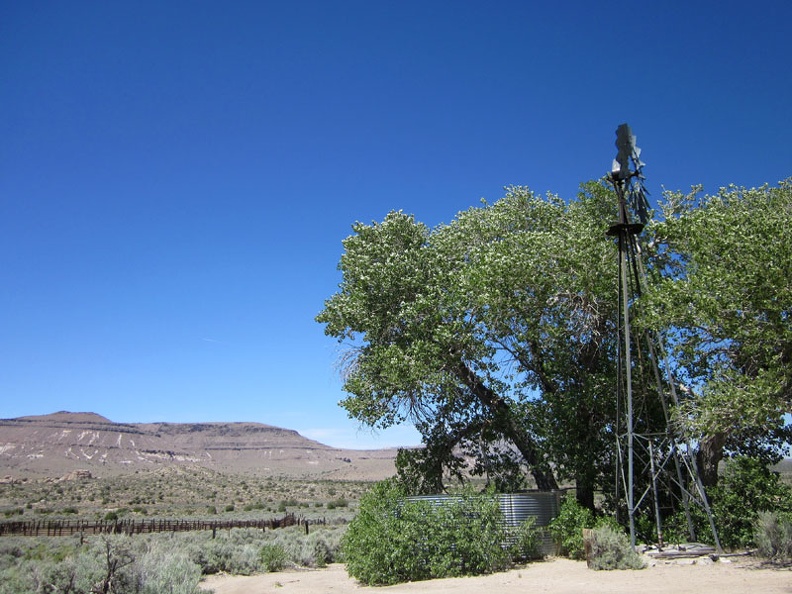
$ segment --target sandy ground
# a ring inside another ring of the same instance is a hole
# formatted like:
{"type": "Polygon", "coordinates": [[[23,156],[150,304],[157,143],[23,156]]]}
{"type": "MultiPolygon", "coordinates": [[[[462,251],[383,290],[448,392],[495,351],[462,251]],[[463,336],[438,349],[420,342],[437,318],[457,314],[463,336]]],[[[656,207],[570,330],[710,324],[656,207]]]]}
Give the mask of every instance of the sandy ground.
{"type": "Polygon", "coordinates": [[[661,562],[640,571],[596,571],[588,569],[585,563],[558,558],[552,558],[545,561],[533,563],[522,568],[487,576],[445,579],[410,583],[386,587],[364,587],[348,576],[343,565],[335,564],[323,569],[272,573],[255,576],[211,576],[201,583],[203,588],[214,590],[215,594],[332,594],[355,593],[402,594],[424,592],[431,594],[510,594],[521,591],[533,593],[573,594],[655,594],[705,594],[709,593],[728,594],[748,593],[755,594],[783,593],[792,594],[792,568],[773,569],[743,560],[727,562],[691,561],[661,562]]]}

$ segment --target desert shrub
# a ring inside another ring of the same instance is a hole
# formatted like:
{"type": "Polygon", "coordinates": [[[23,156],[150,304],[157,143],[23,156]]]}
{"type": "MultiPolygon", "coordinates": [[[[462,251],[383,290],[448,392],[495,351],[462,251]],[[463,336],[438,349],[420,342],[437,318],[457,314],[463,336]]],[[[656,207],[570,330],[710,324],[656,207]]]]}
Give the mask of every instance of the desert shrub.
{"type": "Polygon", "coordinates": [[[308,536],[298,527],[288,528],[269,533],[273,543],[280,545],[284,550],[290,563],[298,566],[309,567],[321,567],[329,563],[341,560],[341,541],[346,527],[331,527],[315,528],[308,536]]]}
{"type": "Polygon", "coordinates": [[[229,572],[232,556],[233,548],[227,539],[221,538],[209,540],[203,538],[199,540],[195,539],[187,546],[191,561],[199,566],[202,574],[209,575],[224,572],[229,572]]]}
{"type": "Polygon", "coordinates": [[[339,498],[334,500],[327,503],[327,509],[332,510],[338,508],[344,508],[348,507],[348,501],[343,498],[339,498]]]}
{"type": "Polygon", "coordinates": [[[757,519],[754,537],[759,555],[771,560],[787,562],[792,560],[792,514],[781,514],[769,512],[760,512],[757,519]]]}
{"type": "Polygon", "coordinates": [[[352,521],[343,539],[342,548],[348,572],[363,583],[371,585],[382,585],[442,577],[488,573],[504,567],[509,563],[508,555],[502,546],[505,535],[502,527],[500,510],[496,500],[490,497],[463,495],[458,500],[435,506],[425,501],[404,500],[404,493],[393,480],[377,483],[361,501],[358,513],[352,521]]]}
{"type": "Polygon", "coordinates": [[[593,528],[595,520],[592,512],[578,503],[574,496],[567,494],[562,500],[559,513],[549,524],[549,529],[555,540],[559,554],[568,556],[573,559],[585,559],[585,552],[583,534],[583,528],[593,528]]]}
{"type": "Polygon", "coordinates": [[[107,591],[119,594],[151,594],[162,592],[181,594],[197,594],[200,575],[221,572],[244,575],[296,565],[317,567],[340,559],[340,542],[346,527],[316,528],[308,535],[299,527],[265,532],[253,529],[235,529],[219,532],[213,540],[211,532],[170,533],[141,535],[108,535],[85,538],[85,545],[79,546],[79,537],[49,538],[3,537],[0,541],[0,594],[15,594],[23,592],[69,592],[73,594],[88,594],[97,588],[102,589],[109,567],[115,567],[112,588],[107,591]]]}
{"type": "Polygon", "coordinates": [[[603,523],[592,531],[590,543],[590,554],[588,559],[589,567],[596,570],[635,569],[643,569],[646,565],[631,545],[627,536],[622,529],[609,523],[603,523]]]}
{"type": "Polygon", "coordinates": [[[170,544],[160,540],[142,555],[136,567],[141,585],[140,594],[160,594],[166,592],[170,594],[195,594],[200,591],[199,584],[201,577],[201,570],[199,566],[191,561],[186,551],[178,548],[174,550],[170,544]]]}
{"type": "Polygon", "coordinates": [[[536,518],[529,518],[515,527],[506,529],[506,538],[509,543],[508,552],[510,557],[514,560],[528,560],[537,559],[542,557],[540,550],[540,530],[535,526],[536,518]]]}
{"type": "Polygon", "coordinates": [[[261,563],[267,572],[276,572],[282,570],[286,564],[287,560],[286,552],[280,544],[264,544],[260,550],[260,557],[261,563]]]}
{"type": "Polygon", "coordinates": [[[104,591],[120,594],[158,594],[165,591],[174,594],[199,594],[200,568],[190,561],[185,553],[175,549],[161,538],[147,537],[133,539],[122,535],[104,536],[88,539],[83,547],[75,547],[49,544],[43,539],[31,545],[28,551],[17,557],[13,565],[3,562],[0,568],[0,594],[8,594],[26,592],[69,592],[73,594],[87,594],[104,591]],[[53,555],[45,555],[48,549],[53,555]]]}

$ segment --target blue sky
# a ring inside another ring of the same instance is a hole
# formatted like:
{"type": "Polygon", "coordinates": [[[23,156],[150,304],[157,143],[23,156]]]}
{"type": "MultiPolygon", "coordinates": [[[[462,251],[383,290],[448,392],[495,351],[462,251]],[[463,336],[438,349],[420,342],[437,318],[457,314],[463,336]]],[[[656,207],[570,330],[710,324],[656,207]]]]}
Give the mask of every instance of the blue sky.
{"type": "Polygon", "coordinates": [[[460,211],[503,196],[503,186],[516,184],[572,198],[581,182],[600,177],[610,169],[617,125],[629,121],[643,150],[648,188],[655,198],[664,188],[686,190],[699,183],[713,193],[719,186],[774,184],[792,174],[792,69],[792,3],[756,1],[631,3],[422,1],[158,2],[0,2],[0,418],[64,411],[94,411],[118,422],[256,421],[290,428],[330,445],[361,448],[418,443],[409,427],[373,434],[349,419],[337,403],[344,396],[335,366],[340,348],[313,319],[337,287],[341,242],[355,221],[372,222],[399,208],[431,226],[450,221],[460,211]]]}

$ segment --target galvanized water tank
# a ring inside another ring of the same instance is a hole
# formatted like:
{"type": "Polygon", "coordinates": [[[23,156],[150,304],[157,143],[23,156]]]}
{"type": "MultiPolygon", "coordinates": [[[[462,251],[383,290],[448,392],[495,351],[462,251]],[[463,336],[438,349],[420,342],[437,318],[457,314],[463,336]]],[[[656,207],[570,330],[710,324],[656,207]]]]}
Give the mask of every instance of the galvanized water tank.
{"type": "MultiPolygon", "coordinates": [[[[531,491],[511,494],[499,494],[495,496],[499,504],[505,525],[510,526],[517,526],[529,518],[534,518],[536,527],[540,529],[541,542],[540,547],[541,554],[550,555],[555,553],[555,544],[547,528],[551,520],[558,515],[560,507],[561,491],[531,491]]],[[[441,494],[441,495],[408,496],[407,501],[425,501],[434,506],[440,506],[461,500],[459,496],[441,494]]]]}

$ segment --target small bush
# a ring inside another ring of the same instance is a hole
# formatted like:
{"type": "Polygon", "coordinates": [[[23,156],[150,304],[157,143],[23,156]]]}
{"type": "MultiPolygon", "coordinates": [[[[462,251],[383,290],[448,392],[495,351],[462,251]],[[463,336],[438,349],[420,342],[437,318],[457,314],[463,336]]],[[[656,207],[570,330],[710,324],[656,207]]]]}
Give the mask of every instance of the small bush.
{"type": "Polygon", "coordinates": [[[540,532],[535,525],[536,519],[532,517],[524,521],[516,527],[507,529],[507,540],[510,544],[508,550],[510,557],[514,560],[527,560],[538,559],[542,557],[540,550],[540,532]]]}
{"type": "Polygon", "coordinates": [[[495,498],[463,495],[457,500],[434,506],[427,502],[405,500],[403,492],[393,480],[377,483],[361,500],[359,512],[351,522],[343,540],[342,549],[349,574],[367,585],[384,585],[435,578],[488,573],[506,567],[510,560],[502,545],[505,537],[501,522],[502,516],[495,498]]]}
{"type": "Polygon", "coordinates": [[[332,510],[338,508],[344,508],[348,507],[348,500],[341,498],[339,498],[334,500],[327,503],[327,509],[332,510]]]}
{"type": "Polygon", "coordinates": [[[792,515],[785,515],[768,512],[761,512],[758,517],[755,532],[755,541],[757,545],[758,552],[761,556],[774,561],[787,562],[792,560],[792,515]]]}
{"type": "Polygon", "coordinates": [[[286,552],[283,547],[277,544],[267,544],[262,546],[260,552],[260,559],[264,569],[268,572],[276,572],[283,569],[287,561],[287,557],[286,552]]]}
{"type": "Polygon", "coordinates": [[[722,544],[731,547],[750,546],[753,542],[754,528],[760,512],[764,511],[786,513],[792,512],[792,488],[782,482],[778,473],[772,471],[761,461],[751,458],[743,457],[730,460],[726,465],[725,472],[713,494],[713,508],[716,524],[722,544]]]}
{"type": "Polygon", "coordinates": [[[200,567],[191,561],[185,550],[174,550],[170,543],[156,540],[156,544],[149,549],[142,555],[137,564],[138,574],[144,586],[140,593],[145,594],[159,594],[165,592],[172,594],[193,594],[201,591],[199,585],[201,574],[200,567]]]}
{"type": "Polygon", "coordinates": [[[585,552],[582,529],[594,527],[595,522],[592,512],[578,503],[574,496],[567,494],[562,500],[558,516],[550,522],[549,529],[555,540],[560,555],[565,555],[573,559],[585,559],[585,552]]]}
{"type": "Polygon", "coordinates": [[[633,569],[642,569],[646,566],[640,556],[632,547],[626,534],[622,531],[613,527],[609,524],[604,524],[593,530],[590,542],[590,552],[588,560],[588,564],[591,569],[598,570],[633,569]]]}

